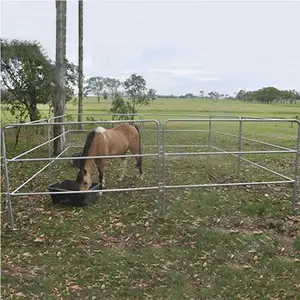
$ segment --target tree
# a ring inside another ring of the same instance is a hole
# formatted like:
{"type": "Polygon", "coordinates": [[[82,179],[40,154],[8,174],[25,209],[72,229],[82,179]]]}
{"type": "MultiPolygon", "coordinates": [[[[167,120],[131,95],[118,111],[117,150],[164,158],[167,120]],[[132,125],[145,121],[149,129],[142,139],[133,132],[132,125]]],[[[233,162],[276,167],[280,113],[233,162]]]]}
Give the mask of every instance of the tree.
{"type": "Polygon", "coordinates": [[[212,91],[208,93],[208,96],[212,99],[219,99],[220,98],[220,94],[217,92],[212,91]]]}
{"type": "Polygon", "coordinates": [[[245,96],[247,92],[245,90],[241,89],[240,91],[236,93],[236,96],[235,96],[237,100],[244,100],[245,96]]]}
{"type": "Polygon", "coordinates": [[[194,93],[188,93],[183,97],[186,98],[194,98],[196,97],[192,94],[194,93]]]}
{"type": "Polygon", "coordinates": [[[235,96],[237,100],[244,101],[252,102],[253,101],[257,101],[257,98],[256,91],[251,91],[241,90],[235,95],[237,96],[235,96]]]}
{"type": "Polygon", "coordinates": [[[13,113],[16,108],[13,104],[18,105],[18,108],[27,111],[31,121],[37,120],[39,118],[39,114],[37,106],[38,103],[47,103],[52,92],[51,85],[53,82],[53,78],[51,72],[51,65],[42,48],[37,42],[33,42],[14,40],[13,41],[1,40],[1,84],[11,96],[6,99],[13,113]]]}
{"type": "Polygon", "coordinates": [[[216,99],[219,99],[221,96],[219,92],[215,92],[214,94],[216,99]]]}
{"type": "Polygon", "coordinates": [[[284,90],[280,92],[281,96],[280,97],[281,102],[288,102],[297,104],[296,103],[298,102],[296,101],[300,99],[300,93],[299,93],[294,89],[292,90],[284,90]]]}
{"type": "MultiPolygon", "coordinates": [[[[83,0],[78,0],[78,50],[79,70],[78,91],[78,122],[82,122],[82,117],[83,109],[82,105],[83,97],[83,0]]],[[[82,130],[82,124],[78,125],[79,130],[82,130]]]]}
{"type": "Polygon", "coordinates": [[[104,78],[99,76],[97,77],[90,77],[90,78],[86,80],[86,84],[85,91],[87,95],[91,94],[96,96],[98,101],[98,103],[100,103],[100,99],[104,88],[104,78]]]}
{"type": "Polygon", "coordinates": [[[119,80],[114,78],[111,78],[107,77],[109,78],[104,78],[103,81],[105,91],[112,99],[115,96],[122,84],[123,83],[119,80]]]}
{"type": "Polygon", "coordinates": [[[120,116],[116,117],[116,116],[112,119],[119,119],[117,120],[126,119],[134,119],[130,116],[125,116],[123,115],[128,114],[132,112],[132,107],[131,102],[127,101],[118,93],[116,93],[113,98],[111,107],[109,110],[110,113],[117,114],[121,114],[124,116],[120,116]]]}
{"type": "MultiPolygon", "coordinates": [[[[33,42],[14,40],[13,41],[1,40],[1,100],[4,105],[3,112],[6,117],[11,116],[7,119],[12,122],[23,123],[29,118],[31,122],[40,118],[40,113],[37,106],[39,103],[48,104],[50,109],[54,107],[55,91],[55,65],[46,55],[40,44],[33,42]],[[8,112],[7,116],[4,112],[8,112]]],[[[67,71],[65,79],[66,97],[66,101],[72,100],[74,94],[74,88],[77,78],[77,69],[75,65],[67,61],[66,62],[67,71]]],[[[18,142],[18,138],[22,127],[19,126],[16,130],[16,146],[18,142]]]]}
{"type": "Polygon", "coordinates": [[[199,98],[204,98],[204,91],[202,90],[200,90],[199,94],[199,98]]]}
{"type": "Polygon", "coordinates": [[[274,87],[265,87],[263,88],[258,90],[255,94],[257,101],[264,103],[270,103],[276,100],[279,100],[281,95],[280,90],[274,87]]]}
{"type": "MultiPolygon", "coordinates": [[[[59,118],[55,118],[54,123],[60,123],[64,121],[65,101],[65,95],[66,97],[65,88],[66,62],[66,19],[67,1],[65,0],[64,1],[56,0],[56,90],[55,88],[56,95],[54,105],[54,116],[59,118]]],[[[54,140],[54,155],[58,155],[64,150],[65,146],[65,140],[64,135],[61,134],[64,132],[64,126],[60,124],[56,124],[54,127],[54,137],[61,136],[54,140]]]]}
{"type": "Polygon", "coordinates": [[[147,89],[146,84],[146,80],[140,75],[133,74],[124,82],[125,94],[127,95],[129,100],[131,104],[131,113],[137,113],[139,108],[142,106],[146,106],[150,105],[150,103],[154,101],[156,97],[156,91],[153,89],[147,89]]]}
{"type": "MultiPolygon", "coordinates": [[[[1,95],[0,97],[1,101],[5,103],[6,101],[6,103],[10,101],[11,98],[12,100],[13,96],[10,92],[5,89],[6,88],[1,87],[1,95]]],[[[3,84],[1,81],[1,85],[3,84]]]]}
{"type": "MultiPolygon", "coordinates": [[[[125,91],[125,95],[129,98],[125,100],[121,95],[120,92],[114,92],[112,100],[112,105],[110,109],[110,113],[119,114],[133,114],[137,113],[140,107],[150,105],[150,103],[154,101],[156,97],[156,91],[153,89],[148,89],[146,86],[146,82],[144,78],[140,75],[132,74],[123,84],[125,91]]],[[[122,116],[124,117],[119,117],[119,119],[134,119],[134,116],[122,116]]]]}
{"type": "Polygon", "coordinates": [[[256,101],[260,103],[269,103],[281,101],[279,102],[285,102],[296,103],[297,99],[300,99],[300,95],[295,89],[293,90],[280,90],[274,87],[264,87],[260,89],[255,91],[249,91],[241,90],[237,93],[235,93],[235,99],[243,101],[256,101]]]}
{"type": "MultiPolygon", "coordinates": [[[[5,117],[8,122],[13,123],[24,123],[28,117],[29,116],[27,108],[20,102],[16,101],[16,100],[13,94],[3,88],[1,88],[1,97],[2,103],[1,110],[3,117],[5,117]],[[10,105],[11,102],[14,103],[13,108],[15,109],[12,109],[12,105],[10,105]],[[6,112],[10,112],[7,115],[6,112]]],[[[21,126],[16,126],[18,127],[14,127],[15,137],[15,144],[14,149],[17,145],[19,140],[20,133],[22,128],[21,126]]]]}
{"type": "MultiPolygon", "coordinates": [[[[19,110],[24,110],[31,121],[37,120],[40,116],[37,104],[48,104],[53,107],[55,95],[55,65],[47,56],[40,44],[36,42],[13,40],[14,41],[1,40],[1,80],[2,92],[1,90],[2,101],[6,103],[12,115],[17,114],[19,110]]],[[[77,78],[77,67],[66,60],[66,67],[67,71],[65,79],[66,97],[66,102],[74,97],[74,88],[77,78]]]]}
{"type": "MultiPolygon", "coordinates": [[[[55,64],[50,60],[40,44],[36,42],[13,40],[14,41],[1,40],[1,96],[2,101],[12,104],[12,102],[18,101],[28,107],[28,111],[31,115],[35,115],[29,111],[37,109],[34,102],[45,104],[49,104],[53,105],[53,101],[55,96],[55,64]]],[[[66,97],[66,102],[74,97],[74,86],[77,81],[78,68],[72,63],[66,60],[66,75],[65,79],[66,97]]],[[[34,121],[35,119],[30,120],[34,121]]]]}

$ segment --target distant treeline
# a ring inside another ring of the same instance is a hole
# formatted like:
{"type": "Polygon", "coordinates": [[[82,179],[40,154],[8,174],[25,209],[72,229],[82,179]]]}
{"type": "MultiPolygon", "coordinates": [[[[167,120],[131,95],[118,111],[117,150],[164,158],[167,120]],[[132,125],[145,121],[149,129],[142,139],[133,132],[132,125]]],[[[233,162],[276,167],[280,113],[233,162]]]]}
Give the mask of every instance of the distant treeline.
{"type": "Polygon", "coordinates": [[[235,98],[238,100],[243,101],[253,102],[268,103],[276,102],[287,103],[298,103],[296,102],[300,100],[300,93],[295,90],[296,89],[290,90],[280,90],[274,87],[267,87],[254,91],[249,91],[241,90],[237,93],[235,98]]]}
{"type": "Polygon", "coordinates": [[[158,98],[194,98],[217,99],[223,99],[243,101],[249,102],[266,103],[266,104],[273,103],[296,103],[300,102],[300,92],[297,92],[295,89],[291,90],[280,90],[274,87],[265,87],[260,89],[252,91],[241,90],[234,95],[236,96],[230,96],[227,94],[222,94],[216,91],[212,91],[207,94],[204,93],[204,91],[200,91],[199,96],[192,93],[188,93],[183,95],[175,96],[177,95],[157,95],[158,98]]]}
{"type": "Polygon", "coordinates": [[[235,97],[231,97],[227,94],[221,94],[217,92],[209,92],[206,96],[205,94],[200,92],[200,94],[198,95],[191,93],[189,93],[181,95],[175,95],[171,94],[165,95],[157,95],[157,98],[176,98],[180,99],[193,98],[201,98],[220,99],[232,99],[235,97]]]}

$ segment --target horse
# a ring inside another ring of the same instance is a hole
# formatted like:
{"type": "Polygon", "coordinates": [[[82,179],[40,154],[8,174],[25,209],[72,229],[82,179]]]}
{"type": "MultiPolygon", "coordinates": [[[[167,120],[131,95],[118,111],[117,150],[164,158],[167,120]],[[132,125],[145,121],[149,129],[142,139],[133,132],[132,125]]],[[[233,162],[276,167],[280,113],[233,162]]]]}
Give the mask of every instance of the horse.
{"type": "MultiPolygon", "coordinates": [[[[82,153],[82,157],[89,156],[125,155],[128,150],[133,154],[142,154],[141,143],[141,138],[139,128],[135,125],[125,124],[121,124],[117,126],[109,129],[98,127],[89,133],[86,138],[82,153]]],[[[92,185],[92,170],[95,162],[98,172],[99,183],[101,188],[105,186],[104,170],[106,167],[106,159],[102,158],[80,159],[79,171],[76,178],[76,182],[79,186],[79,190],[88,190],[92,185]]],[[[127,165],[127,159],[122,157],[123,167],[121,174],[118,180],[123,181],[127,165]]],[[[139,171],[140,176],[142,176],[142,157],[140,156],[135,157],[137,162],[136,165],[139,171]]]]}

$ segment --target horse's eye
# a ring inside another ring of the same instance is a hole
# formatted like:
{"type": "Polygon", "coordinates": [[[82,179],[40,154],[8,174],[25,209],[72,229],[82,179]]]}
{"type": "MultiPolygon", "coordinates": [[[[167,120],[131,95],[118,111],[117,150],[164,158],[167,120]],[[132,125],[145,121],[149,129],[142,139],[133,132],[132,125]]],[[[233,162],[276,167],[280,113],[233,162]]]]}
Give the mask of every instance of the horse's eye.
{"type": "Polygon", "coordinates": [[[87,182],[84,182],[85,187],[87,184],[87,182]]]}

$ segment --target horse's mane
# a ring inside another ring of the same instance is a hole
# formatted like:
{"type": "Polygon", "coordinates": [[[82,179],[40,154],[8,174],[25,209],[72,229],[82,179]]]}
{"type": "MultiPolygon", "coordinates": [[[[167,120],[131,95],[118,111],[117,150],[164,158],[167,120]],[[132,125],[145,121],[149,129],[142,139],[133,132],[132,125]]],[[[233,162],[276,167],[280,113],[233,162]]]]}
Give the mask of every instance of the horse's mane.
{"type": "MultiPolygon", "coordinates": [[[[84,147],[82,153],[83,158],[84,156],[88,156],[89,151],[91,147],[93,140],[95,136],[95,131],[92,131],[87,135],[84,147]]],[[[87,159],[81,159],[80,162],[80,169],[82,170],[84,167],[86,160],[87,159]]]]}

